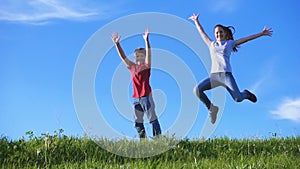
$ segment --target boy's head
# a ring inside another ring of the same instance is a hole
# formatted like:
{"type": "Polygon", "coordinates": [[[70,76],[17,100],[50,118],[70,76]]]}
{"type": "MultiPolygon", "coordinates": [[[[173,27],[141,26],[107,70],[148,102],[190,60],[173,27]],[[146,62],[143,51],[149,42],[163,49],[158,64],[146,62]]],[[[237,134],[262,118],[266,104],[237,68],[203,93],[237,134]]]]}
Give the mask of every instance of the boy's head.
{"type": "Polygon", "coordinates": [[[137,64],[141,64],[145,63],[146,52],[145,48],[137,48],[134,52],[134,57],[135,61],[137,64]]]}

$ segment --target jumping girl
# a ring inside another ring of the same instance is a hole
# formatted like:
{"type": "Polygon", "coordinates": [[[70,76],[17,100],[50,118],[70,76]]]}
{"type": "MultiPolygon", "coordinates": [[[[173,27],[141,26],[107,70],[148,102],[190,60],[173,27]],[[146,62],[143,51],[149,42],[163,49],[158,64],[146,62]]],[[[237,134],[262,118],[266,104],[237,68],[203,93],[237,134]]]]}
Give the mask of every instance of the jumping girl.
{"type": "Polygon", "coordinates": [[[235,80],[233,76],[231,67],[230,62],[230,58],[231,52],[237,52],[237,48],[242,44],[260,37],[265,36],[272,36],[272,28],[268,28],[264,27],[262,31],[256,34],[249,36],[236,40],[233,39],[233,35],[232,30],[235,29],[231,26],[224,26],[219,24],[214,27],[214,32],[215,40],[212,40],[205,32],[202,26],[198,20],[199,14],[193,14],[189,19],[194,22],[201,37],[210,50],[211,61],[212,61],[210,76],[199,83],[194,89],[195,94],[206,106],[208,108],[211,119],[211,123],[214,124],[216,120],[219,108],[211,103],[204,91],[220,86],[225,87],[235,101],[240,102],[247,99],[255,103],[257,100],[256,96],[248,90],[240,91],[235,80]]]}

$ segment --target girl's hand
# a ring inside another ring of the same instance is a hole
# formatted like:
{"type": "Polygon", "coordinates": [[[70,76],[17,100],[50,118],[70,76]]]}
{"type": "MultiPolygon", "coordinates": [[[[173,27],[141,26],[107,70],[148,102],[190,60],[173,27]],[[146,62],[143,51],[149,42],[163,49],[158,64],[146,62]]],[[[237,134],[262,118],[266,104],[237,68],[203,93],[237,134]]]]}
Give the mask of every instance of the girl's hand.
{"type": "Polygon", "coordinates": [[[197,21],[198,20],[199,14],[194,14],[187,19],[189,19],[193,21],[197,21]]]}
{"type": "Polygon", "coordinates": [[[264,27],[263,31],[262,32],[263,36],[272,36],[273,32],[272,28],[270,28],[264,27]]]}
{"type": "Polygon", "coordinates": [[[119,43],[120,37],[117,32],[114,32],[111,37],[112,40],[115,44],[119,43]]]}
{"type": "Polygon", "coordinates": [[[150,30],[148,28],[144,31],[146,32],[142,35],[144,39],[144,40],[148,40],[148,37],[150,33],[150,30]]]}

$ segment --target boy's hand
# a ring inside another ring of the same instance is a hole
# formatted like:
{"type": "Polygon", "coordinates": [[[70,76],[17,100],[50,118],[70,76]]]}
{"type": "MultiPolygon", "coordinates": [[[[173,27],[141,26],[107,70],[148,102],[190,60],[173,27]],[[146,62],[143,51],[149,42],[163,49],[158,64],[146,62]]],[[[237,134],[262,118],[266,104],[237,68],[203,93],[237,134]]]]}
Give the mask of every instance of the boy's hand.
{"type": "Polygon", "coordinates": [[[116,44],[119,43],[120,37],[117,32],[114,32],[111,37],[113,42],[116,44]]]}
{"type": "Polygon", "coordinates": [[[198,20],[199,14],[194,14],[187,19],[189,19],[193,21],[197,21],[198,20]]]}
{"type": "Polygon", "coordinates": [[[149,33],[150,35],[150,30],[147,28],[145,31],[145,33],[143,35],[144,40],[147,41],[148,39],[149,33]]]}
{"type": "Polygon", "coordinates": [[[273,31],[272,28],[263,27],[265,28],[263,29],[262,34],[265,36],[272,36],[273,31]]]}

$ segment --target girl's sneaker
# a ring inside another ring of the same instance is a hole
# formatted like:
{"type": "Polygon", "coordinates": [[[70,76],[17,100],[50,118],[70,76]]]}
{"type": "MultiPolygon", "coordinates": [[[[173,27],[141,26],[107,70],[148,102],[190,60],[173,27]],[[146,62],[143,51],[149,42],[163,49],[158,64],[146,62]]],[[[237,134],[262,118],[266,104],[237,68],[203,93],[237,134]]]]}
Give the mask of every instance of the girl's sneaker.
{"type": "Polygon", "coordinates": [[[246,98],[254,103],[257,102],[257,98],[254,94],[247,90],[244,90],[244,92],[248,94],[248,98],[246,98]]]}
{"type": "Polygon", "coordinates": [[[209,110],[210,117],[211,119],[211,123],[214,124],[216,120],[218,111],[220,109],[216,106],[212,105],[211,106],[209,110]]]}

